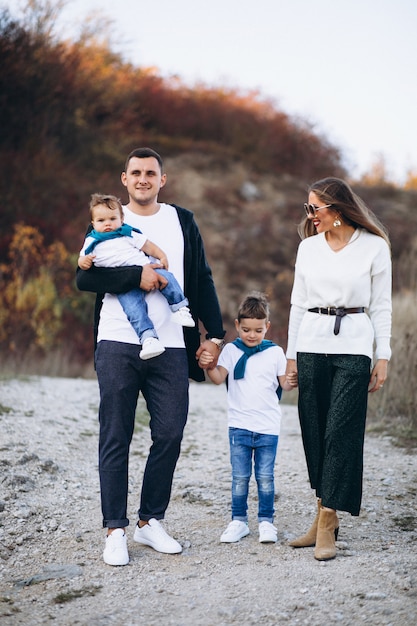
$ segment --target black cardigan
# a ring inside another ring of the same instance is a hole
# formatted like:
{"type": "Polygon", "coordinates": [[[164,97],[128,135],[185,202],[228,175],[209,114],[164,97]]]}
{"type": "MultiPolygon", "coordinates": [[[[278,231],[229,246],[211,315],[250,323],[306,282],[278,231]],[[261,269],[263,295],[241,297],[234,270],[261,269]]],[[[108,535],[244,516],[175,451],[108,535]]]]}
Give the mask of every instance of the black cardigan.
{"type": "MultiPolygon", "coordinates": [[[[184,292],[189,301],[189,305],[194,318],[202,322],[207,332],[208,337],[224,338],[225,333],[223,329],[220,308],[210,268],[206,258],[203,241],[192,212],[186,209],[173,205],[177,212],[184,238],[184,292]]],[[[109,268],[97,268],[93,265],[88,271],[77,268],[76,281],[78,289],[97,293],[94,320],[94,342],[96,346],[99,319],[104,293],[123,293],[139,286],[141,278],[142,267],[136,266],[109,268]]],[[[189,366],[189,377],[200,382],[205,380],[204,371],[199,367],[195,357],[196,352],[200,344],[200,334],[197,323],[195,328],[183,328],[189,366]]]]}

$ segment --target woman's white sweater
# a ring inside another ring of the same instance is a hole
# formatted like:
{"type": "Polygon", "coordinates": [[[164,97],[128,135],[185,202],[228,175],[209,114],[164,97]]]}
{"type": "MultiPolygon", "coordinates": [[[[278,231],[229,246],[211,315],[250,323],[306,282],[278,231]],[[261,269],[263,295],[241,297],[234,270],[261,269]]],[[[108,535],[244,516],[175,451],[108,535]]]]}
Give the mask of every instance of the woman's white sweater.
{"type": "Polygon", "coordinates": [[[372,359],[375,346],[375,359],[390,359],[391,313],[391,285],[392,281],[391,258],[389,246],[383,238],[362,229],[357,229],[347,246],[335,253],[328,244],[324,233],[309,237],[300,243],[297,254],[291,302],[287,354],[287,359],[296,359],[296,352],[305,352],[333,354],[359,354],[368,356],[372,359]],[[323,315],[307,311],[316,307],[366,307],[366,313],[349,314],[342,318],[339,335],[334,334],[335,316],[323,315]]]}

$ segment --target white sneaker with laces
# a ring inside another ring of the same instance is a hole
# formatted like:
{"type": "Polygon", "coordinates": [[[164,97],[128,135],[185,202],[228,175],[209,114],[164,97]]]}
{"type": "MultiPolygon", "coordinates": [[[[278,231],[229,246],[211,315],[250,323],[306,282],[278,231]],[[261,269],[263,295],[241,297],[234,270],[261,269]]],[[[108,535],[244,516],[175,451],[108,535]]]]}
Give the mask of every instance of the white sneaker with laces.
{"type": "Polygon", "coordinates": [[[149,337],[143,341],[142,348],[139,355],[142,360],[147,360],[158,356],[164,352],[166,348],[162,344],[157,338],[153,337],[149,337]]]}
{"type": "Polygon", "coordinates": [[[271,523],[267,521],[262,521],[264,522],[259,523],[259,543],[275,543],[277,540],[277,528],[271,523]]]}
{"type": "Polygon", "coordinates": [[[242,538],[248,535],[250,531],[247,523],[239,520],[232,520],[226,529],[221,536],[220,541],[224,543],[231,543],[239,541],[242,538]]]}
{"type": "Polygon", "coordinates": [[[182,546],[166,532],[158,520],[151,518],[149,522],[140,528],[137,524],[136,526],[133,540],[141,544],[149,546],[161,553],[174,554],[182,552],[182,546]]]}
{"type": "Polygon", "coordinates": [[[188,327],[195,327],[195,323],[192,317],[188,307],[185,306],[172,313],[171,320],[176,323],[183,326],[188,327]]]}
{"type": "Polygon", "coordinates": [[[129,564],[129,557],[127,547],[127,539],[124,530],[121,528],[117,528],[110,533],[106,538],[105,548],[103,552],[103,559],[106,564],[114,566],[123,566],[129,564]]]}

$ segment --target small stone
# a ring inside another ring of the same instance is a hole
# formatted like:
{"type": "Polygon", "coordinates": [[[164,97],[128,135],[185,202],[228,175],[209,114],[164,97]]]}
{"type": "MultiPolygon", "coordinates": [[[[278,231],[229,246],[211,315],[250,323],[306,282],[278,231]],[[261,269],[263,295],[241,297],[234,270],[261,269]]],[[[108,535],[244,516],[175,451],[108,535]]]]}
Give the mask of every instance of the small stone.
{"type": "Polygon", "coordinates": [[[382,600],[386,598],[387,596],[388,595],[382,592],[378,592],[374,591],[376,592],[369,592],[365,594],[365,599],[370,600],[382,600]]]}

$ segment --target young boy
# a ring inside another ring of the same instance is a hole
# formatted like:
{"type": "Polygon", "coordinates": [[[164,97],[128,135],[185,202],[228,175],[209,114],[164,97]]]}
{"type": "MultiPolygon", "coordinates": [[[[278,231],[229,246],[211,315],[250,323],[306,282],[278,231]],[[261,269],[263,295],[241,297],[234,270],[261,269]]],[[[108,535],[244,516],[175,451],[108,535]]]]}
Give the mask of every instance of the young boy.
{"type": "MultiPolygon", "coordinates": [[[[255,476],[258,488],[258,500],[259,543],[277,542],[277,528],[273,525],[274,507],[274,467],[280,429],[281,413],[278,394],[279,386],[284,390],[291,390],[292,386],[285,378],[286,359],[282,348],[270,341],[264,339],[270,326],[268,302],[263,294],[254,291],[246,297],[240,305],[235,325],[238,337],[235,341],[226,345],[221,354],[216,368],[206,370],[209,377],[214,384],[220,384],[228,378],[228,416],[230,451],[232,470],[232,520],[221,536],[220,541],[226,543],[236,542],[250,533],[247,521],[247,504],[253,457],[255,476]]],[[[209,364],[212,358],[204,351],[198,361],[203,365],[209,364]]]]}
{"type": "MultiPolygon", "coordinates": [[[[112,195],[92,194],[90,205],[90,216],[93,229],[87,235],[79,257],[78,264],[81,269],[88,270],[93,263],[98,267],[110,267],[138,265],[142,266],[151,262],[149,255],[166,269],[156,269],[157,273],[165,277],[169,283],[160,290],[170,306],[173,321],[183,326],[194,327],[195,323],[187,306],[188,302],[173,274],[168,271],[168,260],[165,253],[138,230],[123,224],[123,210],[120,201],[112,195]]],[[[147,313],[147,307],[143,290],[137,289],[118,295],[118,299],[130,323],[139,337],[142,347],[139,357],[146,360],[160,355],[166,350],[159,340],[153,324],[147,313]]]]}

